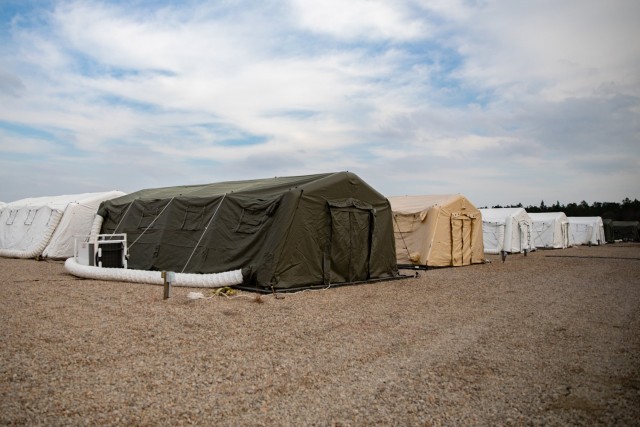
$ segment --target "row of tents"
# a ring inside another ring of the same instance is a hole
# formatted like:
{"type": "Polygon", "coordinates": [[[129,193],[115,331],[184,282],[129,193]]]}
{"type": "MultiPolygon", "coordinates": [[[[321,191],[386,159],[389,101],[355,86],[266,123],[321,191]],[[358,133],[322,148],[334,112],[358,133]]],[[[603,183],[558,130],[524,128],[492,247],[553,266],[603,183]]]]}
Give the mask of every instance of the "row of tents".
{"type": "Polygon", "coordinates": [[[562,212],[528,213],[522,208],[501,208],[497,209],[480,209],[483,219],[483,233],[485,253],[520,253],[534,250],[538,248],[557,249],[583,245],[601,245],[618,241],[640,241],[640,221],[615,221],[598,217],[568,217],[562,212]]]}
{"type": "Polygon", "coordinates": [[[250,289],[275,291],[386,279],[399,277],[399,268],[412,266],[435,267],[468,265],[485,262],[485,253],[527,252],[539,248],[561,248],[581,244],[604,244],[607,239],[605,223],[598,218],[567,218],[563,213],[529,214],[523,209],[478,209],[463,195],[385,197],[352,172],[335,173],[147,189],[128,194],[116,191],[44,198],[33,198],[0,205],[0,256],[11,257],[79,258],[76,236],[98,235],[126,235],[126,268],[138,271],[165,271],[202,275],[241,271],[241,285],[250,289]]]}

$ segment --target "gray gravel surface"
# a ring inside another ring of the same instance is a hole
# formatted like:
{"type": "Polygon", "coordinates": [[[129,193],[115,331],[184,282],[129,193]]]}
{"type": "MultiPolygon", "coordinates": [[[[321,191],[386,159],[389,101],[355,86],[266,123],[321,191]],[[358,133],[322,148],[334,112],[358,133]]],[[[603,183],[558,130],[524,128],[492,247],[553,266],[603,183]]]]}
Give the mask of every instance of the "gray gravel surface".
{"type": "Polygon", "coordinates": [[[409,279],[288,294],[278,299],[242,292],[240,297],[191,300],[185,296],[196,289],[174,288],[170,300],[164,300],[161,286],[77,279],[65,273],[62,263],[0,258],[0,425],[234,425],[638,425],[640,421],[640,244],[615,244],[602,247],[582,247],[509,256],[504,264],[498,256],[489,256],[491,264],[431,270],[409,279]]]}

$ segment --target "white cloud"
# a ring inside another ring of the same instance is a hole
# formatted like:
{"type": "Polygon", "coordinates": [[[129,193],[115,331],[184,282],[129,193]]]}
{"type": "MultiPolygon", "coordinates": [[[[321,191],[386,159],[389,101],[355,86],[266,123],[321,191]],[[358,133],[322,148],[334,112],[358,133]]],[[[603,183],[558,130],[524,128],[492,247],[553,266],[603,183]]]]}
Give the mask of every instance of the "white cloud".
{"type": "Polygon", "coordinates": [[[309,0],[291,0],[295,21],[301,29],[323,34],[340,39],[355,39],[362,38],[366,39],[395,40],[399,41],[420,39],[429,34],[428,25],[413,13],[414,9],[410,7],[410,2],[399,1],[391,2],[380,0],[352,0],[348,1],[332,0],[319,1],[309,0]]]}
{"type": "Polygon", "coordinates": [[[640,45],[630,41],[639,38],[637,19],[640,14],[640,3],[626,0],[617,0],[605,3],[597,0],[561,2],[494,1],[480,7],[459,24],[469,29],[460,36],[460,48],[467,60],[459,76],[471,80],[480,85],[497,88],[509,100],[524,96],[541,96],[550,101],[559,101],[573,97],[593,96],[606,84],[615,84],[619,90],[639,96],[640,45]]]}
{"type": "Polygon", "coordinates": [[[16,75],[7,71],[0,69],[0,94],[15,96],[19,96],[23,92],[25,88],[24,84],[20,78],[16,75]]]}
{"type": "Polygon", "coordinates": [[[0,128],[0,152],[5,153],[5,155],[30,155],[43,156],[52,155],[60,151],[59,147],[56,147],[56,144],[42,138],[30,137],[26,137],[0,128]]]}
{"type": "MultiPolygon", "coordinates": [[[[416,3],[426,11],[429,13],[434,14],[437,18],[447,22],[452,21],[466,21],[473,12],[474,10],[474,3],[466,0],[417,0],[416,3]]],[[[483,2],[477,2],[482,6],[483,2]]]]}
{"type": "MultiPolygon", "coordinates": [[[[26,24],[15,21],[8,38],[0,40],[0,129],[3,122],[48,133],[55,151],[69,145],[75,150],[66,157],[58,151],[47,155],[70,170],[87,171],[82,162],[110,162],[119,171],[140,171],[128,180],[100,169],[105,178],[135,186],[129,192],[143,187],[348,169],[369,177],[387,193],[463,192],[484,197],[486,204],[555,198],[540,193],[565,194],[604,189],[585,174],[588,166],[600,180],[618,159],[600,157],[613,147],[628,158],[607,182],[620,183],[625,193],[633,193],[620,177],[629,177],[640,156],[639,93],[640,47],[635,41],[638,6],[633,2],[546,2],[498,1],[470,2],[464,0],[315,2],[292,0],[288,2],[222,2],[137,8],[138,3],[60,2],[26,24]],[[525,194],[532,199],[494,198],[498,184],[509,194],[525,194]],[[577,162],[571,162],[580,146],[591,153],[577,162]]],[[[40,140],[25,136],[24,154],[36,151],[40,140]]],[[[4,162],[5,171],[20,169],[4,162]]],[[[5,139],[0,152],[10,153],[5,139]]],[[[51,171],[32,164],[43,175],[51,171]]]]}
{"type": "Polygon", "coordinates": [[[96,2],[82,2],[78,3],[64,3],[55,9],[54,22],[60,36],[68,46],[108,67],[122,68],[126,71],[148,71],[159,70],[180,73],[192,70],[194,65],[198,68],[220,68],[220,72],[232,72],[235,70],[227,68],[247,53],[243,50],[249,45],[242,45],[239,35],[240,31],[231,23],[219,20],[209,21],[199,19],[197,9],[189,13],[173,9],[161,9],[144,13],[96,2]]]}
{"type": "MultiPolygon", "coordinates": [[[[71,4],[56,9],[56,20],[62,40],[61,45],[68,45],[83,55],[100,61],[95,67],[104,67],[106,74],[74,75],[64,83],[77,97],[90,104],[94,102],[89,97],[99,97],[103,94],[162,107],[165,111],[153,112],[162,117],[159,121],[169,126],[171,118],[185,119],[172,111],[192,112],[201,120],[225,123],[249,133],[268,136],[278,141],[290,141],[294,135],[299,145],[324,136],[322,144],[331,144],[346,127],[351,127],[348,120],[336,120],[337,115],[350,116],[350,106],[370,90],[369,79],[379,78],[390,71],[388,65],[373,58],[366,58],[358,51],[321,52],[314,56],[278,52],[279,46],[277,40],[272,43],[245,38],[246,29],[236,30],[231,23],[218,19],[207,21],[190,14],[183,22],[166,22],[163,14],[151,15],[142,20],[135,14],[129,15],[123,10],[111,7],[71,4]],[[304,120],[291,120],[290,114],[298,111],[308,112],[314,117],[304,120]],[[140,71],[122,75],[108,73],[111,67],[140,71]],[[155,70],[170,70],[171,74],[159,73],[155,70]]],[[[149,115],[129,111],[139,117],[138,126],[155,125],[149,115]]],[[[350,143],[343,138],[341,145],[350,143]]]]}

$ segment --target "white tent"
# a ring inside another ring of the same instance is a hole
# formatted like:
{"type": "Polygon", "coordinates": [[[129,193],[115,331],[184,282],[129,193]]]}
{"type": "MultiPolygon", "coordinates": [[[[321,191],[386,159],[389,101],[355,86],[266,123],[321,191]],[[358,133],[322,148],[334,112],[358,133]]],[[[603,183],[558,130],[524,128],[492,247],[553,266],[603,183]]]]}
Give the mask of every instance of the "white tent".
{"type": "Polygon", "coordinates": [[[483,240],[485,253],[497,254],[503,251],[509,253],[522,253],[535,250],[535,246],[533,242],[532,231],[533,224],[531,219],[524,208],[495,208],[491,209],[480,209],[483,225],[483,240]]]}
{"type": "Polygon", "coordinates": [[[566,248],[570,246],[569,239],[568,225],[569,225],[566,215],[562,212],[546,212],[542,213],[528,213],[533,223],[532,233],[534,245],[538,248],[566,248]]]}
{"type": "Polygon", "coordinates": [[[32,198],[24,199],[9,203],[0,211],[0,256],[19,258],[33,258],[39,256],[50,258],[67,258],[74,255],[74,240],[73,236],[89,234],[98,208],[102,201],[125,195],[125,193],[118,191],[107,192],[32,198]]]}
{"type": "Polygon", "coordinates": [[[569,225],[569,241],[571,245],[600,245],[605,244],[604,224],[601,217],[568,217],[569,225]]]}

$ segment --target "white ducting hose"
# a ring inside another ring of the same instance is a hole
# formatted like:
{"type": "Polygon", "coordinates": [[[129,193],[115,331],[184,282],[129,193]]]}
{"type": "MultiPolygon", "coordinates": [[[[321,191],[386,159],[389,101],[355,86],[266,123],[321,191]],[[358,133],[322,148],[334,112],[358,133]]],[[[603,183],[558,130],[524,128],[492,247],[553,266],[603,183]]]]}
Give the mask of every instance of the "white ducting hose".
{"type": "Polygon", "coordinates": [[[63,212],[56,210],[51,210],[51,215],[47,224],[47,227],[37,244],[31,248],[22,250],[18,249],[6,249],[0,248],[0,257],[17,258],[22,258],[26,259],[30,258],[34,258],[42,254],[44,250],[47,246],[51,238],[63,216],[63,212]]]}
{"type": "MultiPolygon", "coordinates": [[[[118,268],[107,268],[83,265],[77,263],[73,257],[66,260],[65,265],[65,269],[71,274],[80,277],[92,279],[116,281],[142,283],[160,285],[164,285],[164,280],[161,276],[161,272],[155,271],[138,270],[118,268]]],[[[173,286],[200,288],[214,288],[237,285],[243,282],[242,269],[225,272],[210,274],[175,273],[175,279],[172,283],[173,286]]]]}
{"type": "Polygon", "coordinates": [[[90,235],[94,236],[95,235],[99,235],[101,230],[102,224],[104,220],[104,218],[96,213],[94,220],[92,224],[90,235]]]}

